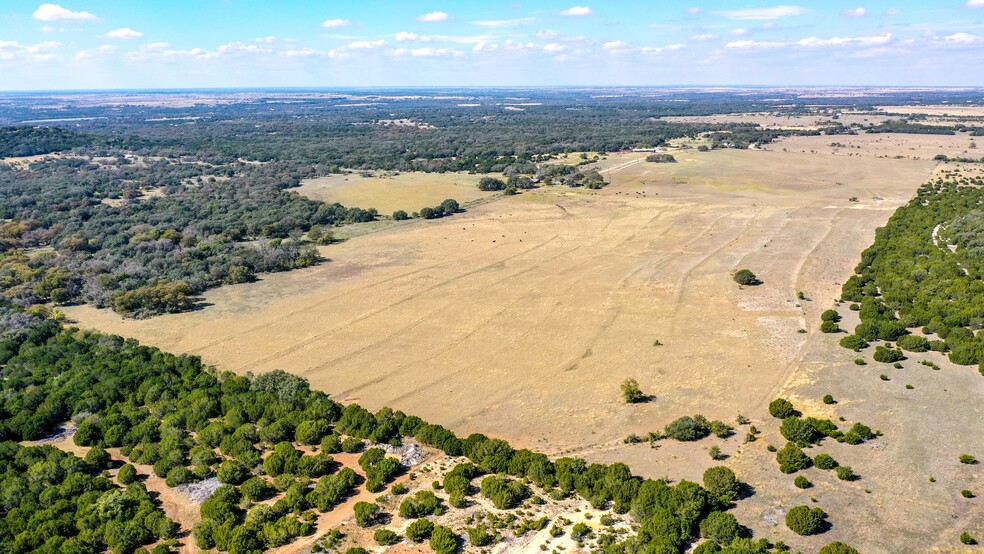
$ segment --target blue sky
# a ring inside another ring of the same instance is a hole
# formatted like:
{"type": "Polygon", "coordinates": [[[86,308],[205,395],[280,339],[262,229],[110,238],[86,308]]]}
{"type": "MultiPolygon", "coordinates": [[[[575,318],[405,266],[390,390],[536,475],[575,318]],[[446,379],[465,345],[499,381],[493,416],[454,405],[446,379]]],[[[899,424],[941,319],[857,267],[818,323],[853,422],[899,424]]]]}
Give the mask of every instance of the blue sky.
{"type": "Polygon", "coordinates": [[[68,0],[58,3],[18,0],[1,0],[0,5],[0,90],[127,88],[256,87],[610,85],[833,85],[984,86],[984,0],[813,1],[772,3],[707,0],[599,0],[506,2],[481,0],[410,1],[404,0],[68,0]]]}

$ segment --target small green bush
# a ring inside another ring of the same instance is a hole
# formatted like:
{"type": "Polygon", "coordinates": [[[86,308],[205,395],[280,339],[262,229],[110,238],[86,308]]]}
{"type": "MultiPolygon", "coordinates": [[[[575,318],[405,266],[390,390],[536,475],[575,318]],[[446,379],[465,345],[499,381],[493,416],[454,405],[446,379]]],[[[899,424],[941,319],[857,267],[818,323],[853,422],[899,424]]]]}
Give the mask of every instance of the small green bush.
{"type": "Polygon", "coordinates": [[[696,417],[682,416],[665,427],[665,434],[669,437],[677,440],[686,442],[699,440],[708,436],[711,431],[708,423],[700,416],[696,417]]]}
{"type": "Polygon", "coordinates": [[[794,480],[794,485],[798,488],[802,489],[806,489],[812,487],[812,483],[804,476],[797,476],[794,480]]]}
{"type": "Polygon", "coordinates": [[[856,335],[852,334],[841,338],[839,342],[840,346],[858,352],[863,349],[868,347],[869,343],[863,338],[856,335]]]}
{"type": "Polygon", "coordinates": [[[975,496],[972,491],[966,489],[961,491],[961,495],[965,498],[974,498],[975,496]]]}
{"type": "Polygon", "coordinates": [[[832,396],[832,395],[828,394],[823,396],[822,401],[823,403],[828,405],[835,404],[836,402],[832,396]]]}
{"type": "Polygon", "coordinates": [[[400,536],[394,531],[387,529],[379,529],[375,531],[373,536],[375,541],[382,546],[390,546],[400,542],[400,536]]]}
{"type": "Polygon", "coordinates": [[[883,363],[894,363],[906,359],[902,351],[898,349],[894,349],[883,346],[878,346],[873,356],[875,361],[883,363]]]}
{"type": "Polygon", "coordinates": [[[923,337],[915,335],[906,335],[897,339],[897,346],[904,350],[912,352],[926,352],[930,350],[929,341],[923,337]]]}
{"type": "Polygon", "coordinates": [[[832,321],[822,321],[820,328],[821,332],[826,333],[839,333],[841,330],[839,326],[836,322],[832,321]]]}
{"type": "Polygon", "coordinates": [[[580,542],[591,534],[591,530],[589,526],[583,522],[579,522],[572,527],[570,535],[573,540],[580,542]]]}
{"type": "Polygon", "coordinates": [[[746,286],[757,285],[761,283],[755,274],[751,271],[747,269],[740,269],[733,276],[733,280],[740,285],[746,286]]]}
{"type": "Polygon", "coordinates": [[[819,508],[810,508],[807,506],[797,506],[789,510],[786,515],[785,522],[788,528],[800,535],[806,536],[815,534],[821,530],[824,521],[827,516],[825,512],[819,508]]]}
{"type": "Polygon", "coordinates": [[[858,478],[850,466],[838,466],[835,471],[838,479],[845,481],[853,481],[858,478]]]}
{"type": "Polygon", "coordinates": [[[821,320],[823,321],[840,322],[841,317],[837,311],[833,309],[828,309],[821,314],[821,320]]]}
{"type": "Polygon", "coordinates": [[[861,554],[858,550],[844,543],[836,541],[825,546],[819,550],[818,554],[861,554]]]}
{"type": "Polygon", "coordinates": [[[965,464],[972,465],[978,463],[976,458],[972,455],[966,454],[960,454],[959,459],[960,463],[965,464]]]}
{"type": "Polygon", "coordinates": [[[727,503],[737,500],[739,496],[741,484],[734,473],[730,468],[723,466],[715,466],[707,469],[703,475],[703,483],[705,488],[710,492],[727,503]]]}
{"type": "Polygon", "coordinates": [[[435,525],[429,520],[421,518],[414,521],[409,525],[406,531],[406,535],[408,539],[415,543],[420,543],[428,539],[431,535],[435,525]]]}
{"type": "Polygon", "coordinates": [[[120,469],[117,475],[117,481],[122,485],[126,486],[136,481],[138,477],[135,467],[131,464],[125,464],[120,469]]]}
{"type": "Polygon", "coordinates": [[[776,458],[780,465],[780,469],[783,473],[790,474],[800,470],[809,468],[812,464],[812,460],[793,442],[788,442],[783,449],[778,452],[776,458]]]}
{"type": "Polygon", "coordinates": [[[621,385],[622,396],[624,401],[627,403],[637,403],[642,401],[645,397],[645,396],[640,389],[637,381],[632,378],[627,378],[621,385]]]}
{"type": "Polygon", "coordinates": [[[716,511],[710,513],[699,525],[701,537],[716,541],[721,544],[730,544],[738,537],[740,530],[739,524],[734,516],[727,512],[716,511]]]}
{"type": "Polygon", "coordinates": [[[973,545],[977,544],[976,539],[967,532],[963,532],[960,536],[960,542],[965,545],[973,545]]]}
{"type": "Polygon", "coordinates": [[[826,470],[830,470],[836,468],[838,465],[837,461],[831,456],[825,453],[821,453],[813,458],[813,465],[819,469],[826,470]]]}
{"type": "Polygon", "coordinates": [[[459,538],[450,528],[439,525],[435,525],[431,534],[429,541],[429,545],[436,554],[452,554],[458,551],[460,547],[459,538]]]}
{"type": "Polygon", "coordinates": [[[797,414],[791,402],[783,398],[778,398],[769,403],[769,412],[774,418],[783,419],[797,414]]]}
{"type": "Polygon", "coordinates": [[[495,536],[491,533],[485,525],[476,525],[478,526],[465,528],[468,536],[469,543],[473,546],[478,547],[484,547],[493,544],[495,540],[495,536]]]}

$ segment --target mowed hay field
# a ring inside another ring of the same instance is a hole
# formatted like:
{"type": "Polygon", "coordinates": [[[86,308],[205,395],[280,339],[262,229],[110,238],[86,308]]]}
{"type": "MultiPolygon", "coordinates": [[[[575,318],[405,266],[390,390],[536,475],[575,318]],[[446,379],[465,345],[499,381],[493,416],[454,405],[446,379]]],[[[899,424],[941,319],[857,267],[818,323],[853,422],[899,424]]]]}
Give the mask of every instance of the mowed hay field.
{"type": "MultiPolygon", "coordinates": [[[[853,353],[836,348],[836,338],[817,332],[819,313],[828,308],[878,228],[937,167],[926,155],[919,160],[777,151],[727,151],[676,151],[677,164],[651,164],[640,154],[613,155],[597,165],[613,184],[604,190],[544,188],[473,207],[468,212],[439,220],[407,222],[323,248],[326,264],[207,292],[205,309],[136,322],[84,306],[65,309],[79,325],[130,336],[171,351],[193,353],[225,369],[255,373],[281,368],[302,375],[340,400],[357,401],[371,409],[387,405],[453,428],[458,433],[482,432],[555,455],[575,453],[597,461],[622,461],[644,476],[696,479],[714,463],[705,450],[718,444],[742,477],[760,492],[739,506],[741,521],[762,536],[812,548],[844,536],[867,552],[891,552],[878,544],[936,544],[912,515],[931,508],[896,507],[907,500],[899,487],[879,495],[860,492],[868,484],[833,482],[828,496],[833,530],[818,538],[798,538],[769,515],[819,493],[792,488],[792,477],[780,474],[765,444],[779,441],[778,422],[767,417],[766,404],[780,393],[799,399],[816,395],[815,359],[833,360],[825,369],[850,372],[853,353]],[[730,440],[708,439],[695,443],[622,444],[625,435],[658,430],[677,417],[697,413],[731,422],[742,412],[766,433],[760,441],[742,445],[743,427],[730,440]],[[831,511],[839,502],[852,512],[877,509],[893,514],[894,538],[861,526],[831,511]],[[650,402],[625,406],[618,389],[625,377],[636,377],[650,402]],[[730,277],[733,270],[750,267],[764,284],[740,289],[730,277]],[[798,290],[814,301],[797,300],[798,290]]],[[[852,381],[830,376],[842,388],[829,391],[844,398],[845,416],[882,426],[881,403],[848,403],[852,381]]],[[[878,472],[904,471],[907,461],[895,459],[878,472]]],[[[860,445],[843,457],[876,455],[876,451],[860,445]]],[[[868,479],[873,469],[859,459],[854,468],[868,479]]]]}
{"type": "Polygon", "coordinates": [[[367,178],[357,173],[345,173],[304,180],[299,188],[293,190],[306,197],[331,203],[338,202],[348,207],[375,208],[383,215],[389,215],[398,209],[411,213],[425,207],[438,205],[445,199],[451,198],[463,203],[486,197],[492,193],[479,191],[476,185],[482,176],[459,173],[405,173],[393,174],[378,172],[367,178]]]}

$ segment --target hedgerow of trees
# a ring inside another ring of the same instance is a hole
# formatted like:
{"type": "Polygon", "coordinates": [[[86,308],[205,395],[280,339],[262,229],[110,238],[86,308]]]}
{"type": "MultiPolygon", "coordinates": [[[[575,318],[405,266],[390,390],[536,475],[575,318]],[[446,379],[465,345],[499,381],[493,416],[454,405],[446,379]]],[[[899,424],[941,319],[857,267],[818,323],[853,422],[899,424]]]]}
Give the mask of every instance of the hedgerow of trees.
{"type": "MultiPolygon", "coordinates": [[[[984,314],[984,251],[980,238],[984,232],[984,211],[979,207],[984,195],[984,180],[949,174],[923,186],[908,204],[898,209],[885,226],[877,231],[875,242],[865,250],[853,276],[843,284],[842,299],[860,304],[860,323],[852,335],[841,340],[843,346],[856,350],[864,349],[870,341],[900,341],[899,346],[913,352],[930,350],[946,352],[953,363],[964,365],[980,365],[984,358],[984,338],[977,331],[984,314]],[[908,338],[911,333],[924,335],[908,338]]],[[[891,363],[904,358],[901,350],[882,348],[876,352],[876,360],[891,363]]]]}

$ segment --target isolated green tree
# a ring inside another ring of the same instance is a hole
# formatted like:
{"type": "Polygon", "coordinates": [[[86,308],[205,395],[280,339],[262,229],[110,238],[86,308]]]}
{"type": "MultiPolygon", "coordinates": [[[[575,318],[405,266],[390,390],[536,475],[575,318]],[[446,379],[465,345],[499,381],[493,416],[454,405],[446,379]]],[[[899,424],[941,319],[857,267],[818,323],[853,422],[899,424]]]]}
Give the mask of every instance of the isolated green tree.
{"type": "Polygon", "coordinates": [[[734,273],[733,280],[740,285],[747,286],[760,284],[760,282],[756,275],[751,271],[747,269],[741,269],[734,273]]]}
{"type": "Polygon", "coordinates": [[[637,381],[633,378],[627,378],[621,383],[621,388],[623,400],[627,403],[636,403],[640,402],[644,399],[644,395],[640,389],[637,381]]]}

